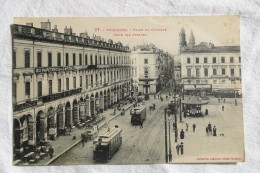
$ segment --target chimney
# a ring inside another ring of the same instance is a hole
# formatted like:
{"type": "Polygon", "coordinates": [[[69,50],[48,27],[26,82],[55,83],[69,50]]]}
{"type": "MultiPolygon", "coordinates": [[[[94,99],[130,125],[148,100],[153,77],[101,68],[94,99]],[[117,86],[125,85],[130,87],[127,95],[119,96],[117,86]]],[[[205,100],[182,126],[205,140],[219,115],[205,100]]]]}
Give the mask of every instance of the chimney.
{"type": "Polygon", "coordinates": [[[46,22],[41,22],[41,29],[43,29],[51,31],[51,22],[49,22],[49,20],[46,22]]]}
{"type": "Polygon", "coordinates": [[[72,28],[70,27],[71,28],[67,28],[67,25],[64,30],[64,34],[71,35],[72,35],[72,28]]]}
{"type": "Polygon", "coordinates": [[[58,32],[57,25],[54,25],[54,29],[51,30],[54,32],[58,32]]]}
{"type": "Polygon", "coordinates": [[[80,33],[80,37],[87,38],[88,37],[88,33],[86,32],[84,33],[80,33]]]}

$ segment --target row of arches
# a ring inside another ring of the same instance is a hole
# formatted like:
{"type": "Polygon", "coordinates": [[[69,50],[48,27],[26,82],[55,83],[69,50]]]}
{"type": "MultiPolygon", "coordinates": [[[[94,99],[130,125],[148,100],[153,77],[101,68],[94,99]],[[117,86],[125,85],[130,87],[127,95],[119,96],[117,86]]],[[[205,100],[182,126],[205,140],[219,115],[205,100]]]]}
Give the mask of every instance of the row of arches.
{"type": "Polygon", "coordinates": [[[22,152],[26,146],[35,146],[48,139],[52,140],[59,136],[63,134],[64,128],[74,126],[90,117],[95,117],[95,115],[103,112],[129,95],[129,83],[125,83],[125,84],[96,92],[90,93],[80,97],[71,99],[71,98],[64,102],[57,105],[49,106],[46,110],[42,109],[37,110],[36,114],[30,113],[26,114],[18,118],[14,118],[13,122],[14,130],[14,150],[17,152],[22,152]]]}

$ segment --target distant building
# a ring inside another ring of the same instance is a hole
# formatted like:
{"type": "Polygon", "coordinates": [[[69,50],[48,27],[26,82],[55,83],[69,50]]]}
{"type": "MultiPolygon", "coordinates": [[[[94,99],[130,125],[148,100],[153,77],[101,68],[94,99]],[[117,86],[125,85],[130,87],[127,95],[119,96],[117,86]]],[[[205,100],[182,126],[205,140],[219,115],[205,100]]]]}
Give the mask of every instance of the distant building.
{"type": "Polygon", "coordinates": [[[168,73],[168,70],[171,70],[169,62],[171,59],[170,55],[157,48],[152,44],[148,44],[150,45],[139,45],[135,47],[134,48],[131,53],[130,60],[131,58],[132,72],[132,83],[134,90],[134,92],[139,92],[147,94],[154,94],[160,90],[165,84],[166,86],[166,76],[171,73],[168,73]]]}
{"type": "Polygon", "coordinates": [[[215,91],[233,90],[241,93],[241,67],[240,46],[216,46],[212,43],[207,43],[203,42],[195,46],[195,38],[192,32],[187,46],[185,46],[185,32],[183,28],[180,32],[180,53],[181,65],[182,84],[184,85],[184,91],[189,92],[203,90],[208,92],[215,91]]]}

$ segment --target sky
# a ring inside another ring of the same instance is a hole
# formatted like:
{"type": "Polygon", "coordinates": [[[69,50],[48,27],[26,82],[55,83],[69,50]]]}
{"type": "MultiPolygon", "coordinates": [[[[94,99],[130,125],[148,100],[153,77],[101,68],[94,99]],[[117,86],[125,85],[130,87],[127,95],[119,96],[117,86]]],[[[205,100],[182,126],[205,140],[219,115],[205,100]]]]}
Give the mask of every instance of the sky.
{"type": "Polygon", "coordinates": [[[217,46],[240,45],[240,17],[237,15],[230,15],[226,16],[186,16],[164,17],[80,17],[82,18],[76,17],[41,18],[19,17],[14,18],[14,23],[24,25],[27,23],[33,23],[33,27],[41,27],[41,22],[45,22],[49,20],[51,23],[51,28],[54,28],[54,25],[57,25],[58,30],[63,33],[65,26],[72,28],[73,32],[77,34],[87,31],[88,35],[92,38],[93,34],[100,36],[106,40],[111,39],[115,42],[119,41],[125,45],[129,45],[131,48],[136,45],[153,43],[157,47],[174,55],[178,54],[179,46],[179,33],[182,27],[185,29],[187,44],[188,42],[191,30],[192,30],[195,37],[196,44],[203,42],[210,42],[217,46]],[[116,29],[121,31],[113,31],[116,29]]]}

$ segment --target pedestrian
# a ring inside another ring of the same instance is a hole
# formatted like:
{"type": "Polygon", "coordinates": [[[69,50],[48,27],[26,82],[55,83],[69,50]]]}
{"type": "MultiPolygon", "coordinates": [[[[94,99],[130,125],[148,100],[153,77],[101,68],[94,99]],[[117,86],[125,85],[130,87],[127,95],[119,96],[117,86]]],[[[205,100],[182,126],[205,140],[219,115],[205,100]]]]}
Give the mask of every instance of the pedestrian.
{"type": "Polygon", "coordinates": [[[187,122],[186,124],[186,132],[188,132],[188,131],[189,126],[187,122]]]}
{"type": "Polygon", "coordinates": [[[220,103],[220,98],[218,98],[218,102],[220,103]]]}
{"type": "Polygon", "coordinates": [[[183,146],[184,143],[182,141],[180,146],[181,154],[182,156],[184,153],[184,144],[183,146]]]}
{"type": "Polygon", "coordinates": [[[205,115],[208,115],[208,109],[205,110],[205,115]]]}
{"type": "Polygon", "coordinates": [[[166,95],[166,100],[168,100],[168,95],[166,95]]]}
{"type": "Polygon", "coordinates": [[[143,120],[141,120],[140,124],[140,128],[143,128],[143,120]]]}
{"type": "Polygon", "coordinates": [[[75,140],[76,138],[76,134],[74,134],[72,139],[75,140]]]}
{"type": "Polygon", "coordinates": [[[183,130],[183,128],[180,133],[180,139],[184,139],[185,133],[183,130]]]}
{"type": "Polygon", "coordinates": [[[195,132],[196,126],[197,125],[193,124],[193,132],[195,132]]]}
{"type": "Polygon", "coordinates": [[[82,145],[82,149],[84,147],[85,143],[84,137],[82,137],[81,141],[82,145]]]}
{"type": "Polygon", "coordinates": [[[176,147],[177,155],[179,155],[180,145],[181,144],[177,144],[176,147]]]}
{"type": "Polygon", "coordinates": [[[209,134],[209,130],[207,125],[206,130],[207,137],[209,134]]]}
{"type": "Polygon", "coordinates": [[[49,149],[49,154],[50,158],[53,158],[54,149],[51,145],[49,149]]]}
{"type": "Polygon", "coordinates": [[[223,102],[225,103],[225,97],[223,102]]]}
{"type": "Polygon", "coordinates": [[[213,136],[217,136],[216,130],[217,130],[215,126],[213,128],[213,136]]]}
{"type": "Polygon", "coordinates": [[[208,127],[208,131],[212,136],[212,127],[210,122],[209,121],[208,127]]]}
{"type": "Polygon", "coordinates": [[[160,97],[160,95],[158,95],[158,100],[160,97]]]}
{"type": "Polygon", "coordinates": [[[116,113],[116,107],[114,110],[114,116],[116,113]]]}
{"type": "Polygon", "coordinates": [[[222,111],[224,111],[224,106],[222,106],[222,111]]]}

